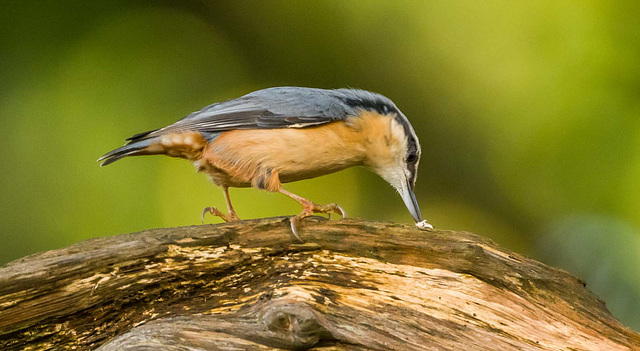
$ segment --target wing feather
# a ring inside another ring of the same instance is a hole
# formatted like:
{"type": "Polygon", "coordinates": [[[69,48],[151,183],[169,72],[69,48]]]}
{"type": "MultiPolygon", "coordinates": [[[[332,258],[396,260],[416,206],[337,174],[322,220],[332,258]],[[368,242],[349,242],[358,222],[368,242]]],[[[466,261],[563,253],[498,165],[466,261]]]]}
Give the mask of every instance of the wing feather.
{"type": "Polygon", "coordinates": [[[169,133],[192,131],[197,131],[205,134],[222,132],[237,129],[266,129],[289,128],[302,128],[319,125],[345,119],[350,113],[336,94],[326,90],[306,88],[280,87],[260,90],[236,99],[210,105],[200,110],[190,114],[173,124],[163,128],[152,131],[137,134],[128,139],[132,142],[146,139],[169,133]]]}

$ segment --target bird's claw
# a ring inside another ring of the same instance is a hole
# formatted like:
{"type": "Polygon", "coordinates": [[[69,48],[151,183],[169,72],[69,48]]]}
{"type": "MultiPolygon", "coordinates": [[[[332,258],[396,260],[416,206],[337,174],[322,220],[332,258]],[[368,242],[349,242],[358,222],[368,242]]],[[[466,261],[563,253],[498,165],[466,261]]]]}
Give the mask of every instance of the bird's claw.
{"type": "Polygon", "coordinates": [[[202,212],[201,215],[201,223],[204,224],[204,218],[207,213],[210,213],[215,216],[217,215],[216,212],[220,213],[219,212],[215,207],[205,207],[202,212]]]}
{"type": "Polygon", "coordinates": [[[201,221],[203,225],[204,223],[204,218],[206,214],[206,213],[210,213],[214,216],[220,217],[220,218],[226,222],[227,222],[240,219],[235,215],[234,214],[230,215],[227,215],[217,209],[218,208],[212,207],[205,207],[202,212],[201,217],[201,221]]]}
{"type": "Polygon", "coordinates": [[[298,225],[300,220],[305,217],[300,217],[300,215],[295,215],[297,216],[292,216],[290,219],[290,227],[293,234],[300,243],[304,243],[304,242],[299,235],[297,228],[298,225]]]}
{"type": "MultiPolygon", "coordinates": [[[[346,218],[347,218],[347,214],[345,210],[340,206],[336,204],[329,204],[331,205],[335,205],[335,209],[339,211],[340,216],[341,215],[343,219],[346,218]]],[[[331,212],[327,212],[327,215],[330,220],[331,218],[331,212]]],[[[337,213],[338,213],[338,212],[334,212],[337,213]]]]}
{"type": "Polygon", "coordinates": [[[313,204],[313,206],[308,210],[312,213],[323,213],[327,214],[330,218],[331,213],[341,214],[342,218],[347,218],[347,214],[345,210],[340,206],[335,203],[330,203],[332,204],[323,205],[313,204]]]}
{"type": "Polygon", "coordinates": [[[342,218],[347,218],[347,214],[345,210],[340,206],[335,203],[324,205],[320,205],[312,203],[310,207],[305,207],[301,213],[297,215],[290,218],[290,225],[292,232],[297,239],[302,243],[304,242],[299,235],[297,228],[299,223],[303,219],[310,216],[315,213],[324,213],[328,215],[329,219],[331,218],[331,213],[341,214],[342,218]]]}

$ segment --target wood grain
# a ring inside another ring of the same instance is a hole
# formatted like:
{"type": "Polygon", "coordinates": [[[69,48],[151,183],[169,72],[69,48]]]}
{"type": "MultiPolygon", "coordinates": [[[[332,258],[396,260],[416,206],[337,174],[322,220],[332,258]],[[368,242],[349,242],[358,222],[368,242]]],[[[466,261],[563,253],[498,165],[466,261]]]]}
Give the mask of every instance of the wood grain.
{"type": "Polygon", "coordinates": [[[622,326],[583,282],[569,274],[501,248],[486,238],[464,232],[442,231],[419,231],[411,226],[356,220],[329,221],[314,217],[304,221],[300,233],[308,243],[298,244],[289,231],[287,219],[281,217],[213,225],[160,229],[86,241],[64,249],[41,253],[12,262],[0,269],[0,350],[261,350],[284,349],[341,350],[640,350],[640,335],[622,326]]]}

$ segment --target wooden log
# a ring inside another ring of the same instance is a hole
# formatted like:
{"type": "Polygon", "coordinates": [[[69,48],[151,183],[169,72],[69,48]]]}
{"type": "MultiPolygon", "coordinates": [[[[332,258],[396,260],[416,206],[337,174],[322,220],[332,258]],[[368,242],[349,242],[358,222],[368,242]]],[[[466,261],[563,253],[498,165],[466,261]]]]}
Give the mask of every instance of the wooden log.
{"type": "Polygon", "coordinates": [[[305,220],[300,230],[307,243],[299,244],[289,232],[287,218],[280,217],[223,224],[161,229],[85,241],[67,248],[33,255],[13,262],[0,269],[0,350],[258,350],[281,349],[345,350],[621,350],[640,349],[640,335],[621,325],[582,281],[569,274],[501,248],[489,240],[470,233],[438,230],[421,232],[412,226],[356,220],[329,221],[315,217],[305,220]]]}

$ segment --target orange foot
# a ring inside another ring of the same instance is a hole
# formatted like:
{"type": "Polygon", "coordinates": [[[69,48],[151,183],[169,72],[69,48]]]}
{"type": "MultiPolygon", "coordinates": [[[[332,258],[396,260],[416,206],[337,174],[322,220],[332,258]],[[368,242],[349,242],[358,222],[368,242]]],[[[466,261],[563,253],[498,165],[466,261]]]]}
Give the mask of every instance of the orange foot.
{"type": "Polygon", "coordinates": [[[301,220],[314,214],[315,213],[325,213],[330,217],[331,213],[341,214],[342,218],[346,218],[347,216],[346,212],[338,205],[335,203],[324,205],[319,205],[307,200],[300,203],[303,205],[303,211],[297,215],[290,218],[290,226],[292,231],[294,235],[300,242],[304,242],[299,235],[297,228],[301,220]]]}
{"type": "Polygon", "coordinates": [[[234,213],[230,213],[228,216],[214,207],[207,207],[202,210],[201,218],[202,224],[204,224],[204,218],[206,214],[206,213],[210,213],[214,216],[220,217],[220,218],[226,222],[239,220],[238,216],[234,213]]]}

